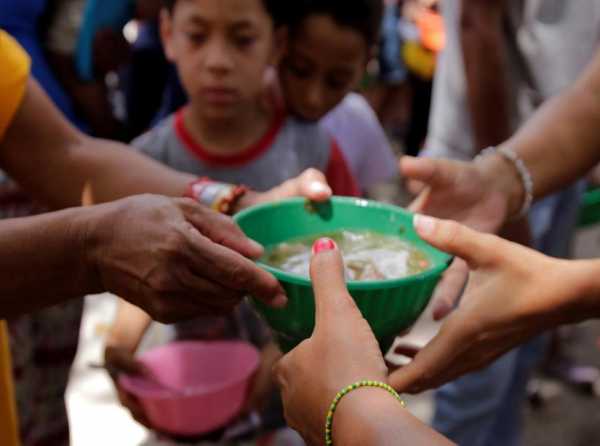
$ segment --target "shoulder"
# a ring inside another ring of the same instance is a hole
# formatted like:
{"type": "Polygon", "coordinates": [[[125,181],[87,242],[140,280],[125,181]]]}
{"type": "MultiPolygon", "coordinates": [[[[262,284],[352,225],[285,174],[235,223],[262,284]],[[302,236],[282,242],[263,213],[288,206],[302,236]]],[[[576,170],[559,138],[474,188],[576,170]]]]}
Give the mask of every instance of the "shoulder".
{"type": "Polygon", "coordinates": [[[288,116],[282,130],[280,142],[286,150],[293,150],[297,159],[301,160],[303,166],[324,169],[330,157],[332,138],[327,130],[321,125],[317,123],[302,121],[290,116],[288,116]]]}
{"type": "Polygon", "coordinates": [[[375,112],[368,102],[362,95],[355,93],[349,93],[339,105],[323,118],[322,122],[326,129],[332,133],[338,139],[342,139],[339,134],[340,132],[345,134],[349,133],[354,135],[363,134],[366,132],[381,131],[381,126],[378,118],[375,112]]]}
{"type": "Polygon", "coordinates": [[[299,148],[310,150],[321,150],[325,147],[329,148],[332,139],[328,131],[319,123],[302,121],[290,116],[288,116],[284,125],[282,133],[288,137],[293,137],[296,145],[299,148]]]}

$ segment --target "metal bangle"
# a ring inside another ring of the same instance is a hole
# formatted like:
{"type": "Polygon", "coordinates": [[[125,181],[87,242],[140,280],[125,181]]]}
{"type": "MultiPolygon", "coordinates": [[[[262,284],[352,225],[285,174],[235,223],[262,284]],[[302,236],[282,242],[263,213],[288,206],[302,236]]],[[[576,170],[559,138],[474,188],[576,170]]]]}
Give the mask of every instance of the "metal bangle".
{"type": "Polygon", "coordinates": [[[510,148],[505,146],[499,147],[489,147],[483,150],[476,158],[476,160],[485,156],[496,153],[500,155],[514,165],[517,171],[523,187],[524,193],[524,198],[520,209],[518,213],[510,218],[511,221],[519,220],[527,216],[533,202],[533,192],[534,186],[532,177],[530,172],[523,160],[519,157],[515,151],[510,148]]]}

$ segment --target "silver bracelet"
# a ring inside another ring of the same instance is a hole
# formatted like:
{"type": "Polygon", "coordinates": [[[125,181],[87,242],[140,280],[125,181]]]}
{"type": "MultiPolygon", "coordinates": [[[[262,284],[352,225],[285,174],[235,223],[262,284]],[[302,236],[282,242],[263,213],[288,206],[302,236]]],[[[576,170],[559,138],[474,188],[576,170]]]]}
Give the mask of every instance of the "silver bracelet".
{"type": "Polygon", "coordinates": [[[519,220],[527,216],[533,201],[533,192],[534,186],[532,177],[529,170],[521,158],[510,148],[505,146],[499,147],[489,147],[483,150],[475,159],[476,160],[480,158],[491,154],[498,153],[514,165],[519,175],[524,191],[524,197],[522,205],[518,213],[509,220],[519,220]]]}

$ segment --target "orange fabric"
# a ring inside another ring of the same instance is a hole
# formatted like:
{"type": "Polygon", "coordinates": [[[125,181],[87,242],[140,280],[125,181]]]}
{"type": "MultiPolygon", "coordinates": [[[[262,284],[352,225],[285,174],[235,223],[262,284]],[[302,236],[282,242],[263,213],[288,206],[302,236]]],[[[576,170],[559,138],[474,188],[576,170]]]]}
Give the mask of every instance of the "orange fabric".
{"type": "MultiPolygon", "coordinates": [[[[19,106],[25,93],[30,67],[30,59],[24,51],[12,37],[0,29],[0,142],[3,137],[19,106]]],[[[12,364],[7,327],[5,321],[0,321],[0,445],[13,446],[18,446],[20,442],[18,432],[18,421],[15,403],[12,364]]]]}
{"type": "Polygon", "coordinates": [[[5,321],[0,321],[0,445],[12,446],[16,446],[20,445],[17,414],[15,403],[13,378],[12,373],[12,366],[9,343],[8,333],[5,321]]]}
{"type": "Polygon", "coordinates": [[[2,139],[22,100],[25,91],[30,69],[30,60],[28,56],[16,41],[4,31],[0,30],[0,140],[2,139]]]}
{"type": "Polygon", "coordinates": [[[442,51],[445,45],[445,30],[442,16],[434,11],[424,10],[416,19],[416,24],[420,32],[421,40],[422,45],[427,49],[436,53],[442,51]]]}

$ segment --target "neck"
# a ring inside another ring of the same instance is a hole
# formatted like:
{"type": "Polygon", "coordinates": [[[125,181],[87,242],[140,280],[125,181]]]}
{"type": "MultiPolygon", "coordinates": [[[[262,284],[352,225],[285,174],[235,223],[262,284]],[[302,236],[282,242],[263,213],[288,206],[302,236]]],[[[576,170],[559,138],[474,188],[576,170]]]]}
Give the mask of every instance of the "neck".
{"type": "Polygon", "coordinates": [[[242,109],[235,115],[225,118],[209,118],[197,107],[191,104],[184,110],[184,121],[187,129],[196,141],[200,144],[210,153],[222,155],[234,155],[242,152],[247,148],[258,141],[266,132],[271,124],[272,112],[257,104],[242,109]]]}

